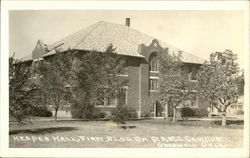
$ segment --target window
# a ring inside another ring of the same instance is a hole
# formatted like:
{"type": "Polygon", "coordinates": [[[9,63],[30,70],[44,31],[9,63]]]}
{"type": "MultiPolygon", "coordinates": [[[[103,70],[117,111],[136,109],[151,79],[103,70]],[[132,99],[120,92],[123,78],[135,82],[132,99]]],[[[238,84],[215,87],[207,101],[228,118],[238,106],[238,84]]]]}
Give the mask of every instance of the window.
{"type": "Polygon", "coordinates": [[[116,104],[116,98],[114,97],[108,97],[107,100],[107,106],[115,106],[116,104]]]}
{"type": "Polygon", "coordinates": [[[158,79],[150,79],[150,90],[158,90],[158,79]]]}
{"type": "Polygon", "coordinates": [[[158,72],[159,70],[159,59],[157,59],[157,55],[156,54],[152,54],[150,57],[150,61],[149,59],[150,65],[149,70],[154,72],[158,72]]]}
{"type": "Polygon", "coordinates": [[[190,80],[197,80],[197,68],[196,67],[192,67],[191,69],[191,73],[190,80]]]}
{"type": "Polygon", "coordinates": [[[184,107],[197,108],[198,108],[197,99],[197,94],[195,93],[192,97],[184,101],[183,104],[184,107]]]}
{"type": "Polygon", "coordinates": [[[104,106],[105,104],[104,91],[100,91],[98,94],[97,102],[97,106],[104,106]]]}
{"type": "Polygon", "coordinates": [[[184,72],[188,74],[189,76],[189,80],[194,81],[198,80],[197,79],[197,67],[193,66],[184,66],[184,72]]]}
{"type": "Polygon", "coordinates": [[[118,96],[117,97],[113,96],[105,96],[105,90],[99,92],[98,94],[97,103],[96,101],[96,106],[103,107],[101,106],[109,107],[113,107],[117,105],[117,102],[118,100],[121,105],[126,105],[127,103],[127,87],[123,87],[125,88],[122,88],[118,96]]]}
{"type": "Polygon", "coordinates": [[[127,90],[128,89],[125,88],[121,89],[121,90],[119,94],[119,104],[122,105],[126,105],[127,103],[127,90]]]}

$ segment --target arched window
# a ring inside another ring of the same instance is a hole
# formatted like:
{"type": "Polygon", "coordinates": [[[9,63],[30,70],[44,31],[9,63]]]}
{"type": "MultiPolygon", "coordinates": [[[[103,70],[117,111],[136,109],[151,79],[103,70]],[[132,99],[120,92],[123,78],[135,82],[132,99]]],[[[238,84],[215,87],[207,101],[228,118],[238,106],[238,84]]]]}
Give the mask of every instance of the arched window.
{"type": "Polygon", "coordinates": [[[154,71],[158,72],[159,70],[159,61],[156,54],[154,53],[150,55],[149,61],[150,65],[149,69],[150,71],[154,71]]]}

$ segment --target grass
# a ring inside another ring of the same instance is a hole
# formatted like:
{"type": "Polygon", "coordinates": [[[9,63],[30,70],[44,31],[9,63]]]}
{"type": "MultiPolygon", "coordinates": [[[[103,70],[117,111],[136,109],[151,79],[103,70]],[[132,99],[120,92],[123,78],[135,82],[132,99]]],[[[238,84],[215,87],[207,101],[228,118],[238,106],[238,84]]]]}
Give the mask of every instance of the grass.
{"type": "Polygon", "coordinates": [[[83,148],[92,147],[100,147],[98,148],[109,147],[119,148],[122,147],[129,148],[133,147],[142,148],[173,147],[242,147],[243,143],[243,126],[240,121],[232,122],[226,127],[222,127],[215,121],[180,121],[175,123],[165,120],[149,120],[129,121],[119,129],[112,121],[75,121],[71,120],[59,121],[39,121],[37,120],[33,122],[20,127],[14,123],[10,123],[9,140],[10,147],[21,148],[33,147],[46,148],[51,147],[55,148],[60,147],[85,147],[83,148]],[[188,144],[187,146],[183,146],[183,144],[188,144]],[[204,140],[209,138],[209,141],[204,140]],[[203,140],[196,140],[202,138],[203,140]],[[186,141],[192,139],[192,141],[186,141]]]}

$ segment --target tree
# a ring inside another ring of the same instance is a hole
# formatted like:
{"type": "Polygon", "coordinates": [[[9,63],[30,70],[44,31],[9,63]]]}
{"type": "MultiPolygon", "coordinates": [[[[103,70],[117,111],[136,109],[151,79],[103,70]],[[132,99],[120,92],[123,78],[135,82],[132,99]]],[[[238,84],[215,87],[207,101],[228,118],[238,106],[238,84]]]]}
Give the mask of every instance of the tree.
{"type": "Polygon", "coordinates": [[[36,92],[37,88],[28,78],[29,78],[31,69],[28,65],[20,60],[16,59],[12,56],[13,57],[9,57],[9,111],[10,117],[14,118],[18,122],[19,126],[23,124],[25,120],[29,119],[32,115],[32,108],[34,100],[34,96],[36,92]]]}
{"type": "Polygon", "coordinates": [[[158,98],[159,99],[165,104],[167,103],[169,105],[173,108],[173,122],[177,121],[176,120],[176,114],[177,108],[183,101],[189,97],[190,97],[191,93],[189,93],[189,87],[188,76],[185,72],[183,68],[183,62],[181,62],[181,54],[173,54],[171,55],[167,53],[166,54],[162,54],[159,56],[160,66],[160,71],[159,84],[160,94],[158,98]]]}
{"type": "Polygon", "coordinates": [[[239,70],[238,65],[236,61],[237,59],[237,55],[232,52],[233,51],[227,50],[223,52],[216,52],[211,54],[210,57],[210,62],[206,62],[201,66],[199,71],[198,73],[199,89],[199,93],[203,98],[209,102],[211,106],[215,107],[222,115],[222,126],[226,126],[226,115],[227,109],[232,104],[237,102],[238,95],[237,88],[235,80],[237,76],[237,74],[239,70]]]}
{"type": "Polygon", "coordinates": [[[55,122],[57,119],[57,113],[59,108],[64,104],[65,104],[65,98],[69,96],[69,92],[67,88],[72,85],[74,75],[73,74],[73,69],[72,71],[74,60],[74,53],[70,50],[67,52],[61,52],[57,50],[56,49],[56,54],[52,56],[47,57],[47,59],[43,61],[40,61],[38,68],[38,72],[40,76],[38,84],[42,93],[44,99],[45,97],[48,101],[48,103],[53,104],[55,111],[55,122]]]}
{"type": "MultiPolygon", "coordinates": [[[[75,96],[74,97],[75,103],[73,107],[71,107],[83,111],[83,115],[88,118],[92,118],[95,105],[102,102],[104,98],[113,98],[118,97],[122,90],[122,86],[126,85],[126,80],[121,80],[117,75],[122,73],[124,71],[125,61],[123,57],[116,54],[115,50],[111,44],[104,52],[95,52],[97,51],[81,52],[77,53],[78,64],[78,68],[75,73],[76,77],[76,85],[74,91],[75,96]]],[[[71,111],[75,111],[74,109],[71,111]]]]}
{"type": "Polygon", "coordinates": [[[244,70],[241,75],[236,78],[236,83],[238,91],[238,95],[241,96],[245,95],[244,94],[244,87],[245,83],[244,78],[244,70]]]}

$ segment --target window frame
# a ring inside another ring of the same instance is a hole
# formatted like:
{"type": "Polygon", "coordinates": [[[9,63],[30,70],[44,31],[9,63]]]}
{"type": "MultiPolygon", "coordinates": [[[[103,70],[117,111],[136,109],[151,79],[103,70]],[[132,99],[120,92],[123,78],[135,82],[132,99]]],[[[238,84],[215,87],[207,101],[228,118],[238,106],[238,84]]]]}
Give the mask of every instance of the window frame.
{"type": "Polygon", "coordinates": [[[189,80],[192,81],[196,82],[197,80],[197,75],[198,71],[197,73],[198,69],[198,68],[194,66],[190,66],[189,80]],[[194,76],[195,75],[195,79],[193,79],[193,74],[194,76]],[[195,73],[195,74],[194,74],[194,73],[195,73]]]}
{"type": "Polygon", "coordinates": [[[149,71],[153,73],[159,73],[159,59],[157,57],[156,53],[152,53],[149,58],[149,71]],[[154,63],[155,64],[152,63],[153,61],[154,63]],[[152,69],[155,68],[155,70],[152,69]]]}
{"type": "Polygon", "coordinates": [[[182,107],[196,108],[199,108],[198,103],[198,95],[197,91],[193,90],[195,91],[193,91],[190,93],[194,92],[195,97],[194,104],[195,102],[195,106],[191,106],[190,107],[191,103],[192,100],[191,99],[187,100],[186,100],[183,102],[187,101],[190,103],[188,104],[189,106],[186,106],[182,103],[182,107]]]}
{"type": "Polygon", "coordinates": [[[149,88],[150,92],[158,92],[159,88],[159,77],[157,76],[150,76],[149,81],[149,88]],[[156,83],[153,82],[156,81],[156,83]],[[152,89],[153,88],[155,89],[152,89]]]}
{"type": "MultiPolygon", "coordinates": [[[[111,107],[116,107],[118,102],[118,98],[117,95],[114,99],[116,100],[114,100],[115,104],[110,104],[109,106],[109,99],[108,101],[109,97],[105,97],[105,95],[104,96],[104,100],[103,98],[104,105],[98,105],[96,102],[95,106],[98,107],[108,107],[106,108],[111,107]]],[[[125,101],[127,106],[128,102],[128,86],[122,86],[122,89],[126,89],[126,93],[125,98],[126,96],[125,101]]],[[[105,94],[105,92],[103,93],[105,94]]]]}

